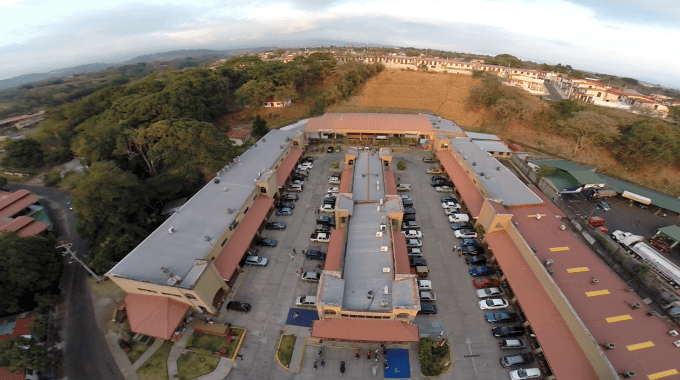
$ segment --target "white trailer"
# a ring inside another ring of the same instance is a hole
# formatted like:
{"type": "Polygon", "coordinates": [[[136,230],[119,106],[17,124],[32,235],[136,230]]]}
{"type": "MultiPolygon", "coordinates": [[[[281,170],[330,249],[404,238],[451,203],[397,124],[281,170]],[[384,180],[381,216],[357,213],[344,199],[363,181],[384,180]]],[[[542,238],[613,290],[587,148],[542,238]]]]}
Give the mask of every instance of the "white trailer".
{"type": "Polygon", "coordinates": [[[623,246],[628,247],[635,244],[644,241],[644,236],[635,235],[629,232],[624,232],[620,230],[616,230],[611,233],[611,238],[616,241],[623,246]]]}
{"type": "Polygon", "coordinates": [[[641,258],[642,262],[648,265],[658,274],[670,283],[675,289],[680,289],[680,268],[645,243],[639,242],[634,245],[629,247],[633,252],[641,258]]]}

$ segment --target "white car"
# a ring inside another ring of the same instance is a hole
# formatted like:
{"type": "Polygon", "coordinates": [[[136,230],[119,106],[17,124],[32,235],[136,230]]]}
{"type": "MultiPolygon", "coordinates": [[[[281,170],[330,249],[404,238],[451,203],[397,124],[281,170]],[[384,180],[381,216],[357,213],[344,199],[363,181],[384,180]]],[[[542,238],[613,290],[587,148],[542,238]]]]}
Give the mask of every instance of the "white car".
{"type": "Polygon", "coordinates": [[[433,293],[429,291],[422,291],[418,294],[420,294],[420,300],[423,301],[436,301],[436,295],[433,293]]]}
{"type": "Polygon", "coordinates": [[[335,184],[339,185],[340,183],[340,178],[336,177],[331,177],[328,181],[329,184],[335,184]]]}
{"type": "Polygon", "coordinates": [[[406,238],[411,239],[421,239],[423,236],[422,232],[418,230],[409,230],[405,231],[402,231],[402,233],[404,233],[406,238]]]}
{"type": "Polygon", "coordinates": [[[332,187],[327,190],[327,193],[331,194],[333,193],[337,193],[339,192],[339,188],[336,186],[332,187]]]}
{"type": "Polygon", "coordinates": [[[509,305],[508,301],[506,299],[496,298],[490,298],[485,300],[479,301],[479,306],[481,310],[487,310],[504,309],[508,307],[509,305]]]}
{"type": "Polygon", "coordinates": [[[327,204],[323,204],[319,209],[320,212],[326,212],[330,213],[334,212],[334,206],[327,204]]]}
{"type": "Polygon", "coordinates": [[[454,236],[459,239],[464,238],[477,238],[477,234],[475,231],[469,230],[455,230],[454,232],[454,236]]]}
{"type": "Polygon", "coordinates": [[[330,234],[321,232],[315,233],[317,232],[313,233],[312,233],[310,237],[310,241],[313,242],[328,243],[329,241],[329,235],[330,234]]]}
{"type": "Polygon", "coordinates": [[[434,189],[438,192],[451,192],[454,190],[451,187],[447,186],[439,186],[434,189]]]}
{"type": "Polygon", "coordinates": [[[461,210],[460,208],[446,208],[445,210],[444,208],[445,215],[453,215],[458,214],[462,211],[461,210]]]}
{"type": "Polygon", "coordinates": [[[431,291],[432,289],[432,284],[430,280],[417,280],[417,285],[419,290],[424,291],[431,291]]]}
{"type": "Polygon", "coordinates": [[[408,256],[411,257],[422,257],[423,255],[421,248],[408,248],[408,256]]]}
{"type": "Polygon", "coordinates": [[[485,288],[477,290],[476,293],[479,298],[484,298],[498,296],[503,294],[502,290],[496,287],[493,287],[489,288],[485,288]]]}
{"type": "Polygon", "coordinates": [[[298,306],[315,306],[316,304],[316,300],[317,300],[316,296],[298,296],[295,301],[295,305],[298,306]]]}
{"type": "Polygon", "coordinates": [[[411,187],[411,185],[409,184],[401,183],[397,185],[397,190],[400,191],[410,191],[411,187]]]}
{"type": "Polygon", "coordinates": [[[413,200],[411,196],[406,194],[402,194],[400,195],[403,201],[411,201],[412,203],[412,199],[413,200]]]}
{"type": "Polygon", "coordinates": [[[302,180],[295,180],[291,182],[292,184],[303,185],[304,185],[304,181],[302,180]]]}
{"type": "Polygon", "coordinates": [[[313,168],[313,164],[312,163],[307,161],[308,162],[304,162],[297,166],[300,168],[306,168],[310,169],[313,168]]]}
{"type": "Polygon", "coordinates": [[[449,202],[444,202],[441,204],[443,209],[452,208],[460,208],[460,206],[457,202],[447,201],[449,202]]]}
{"type": "Polygon", "coordinates": [[[539,368],[526,368],[522,369],[514,370],[509,372],[509,376],[511,380],[522,380],[533,379],[541,377],[541,372],[539,368]]]}

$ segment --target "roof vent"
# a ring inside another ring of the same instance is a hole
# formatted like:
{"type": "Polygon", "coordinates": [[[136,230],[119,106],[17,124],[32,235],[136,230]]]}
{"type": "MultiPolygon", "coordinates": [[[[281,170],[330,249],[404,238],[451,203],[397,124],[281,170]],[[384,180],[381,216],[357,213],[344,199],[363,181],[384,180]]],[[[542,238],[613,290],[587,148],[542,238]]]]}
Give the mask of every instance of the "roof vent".
{"type": "Polygon", "coordinates": [[[535,254],[537,252],[537,248],[533,246],[532,245],[531,249],[535,254]]]}
{"type": "Polygon", "coordinates": [[[385,224],[381,224],[380,226],[380,230],[383,231],[385,231],[387,229],[387,225],[385,224]]]}
{"type": "Polygon", "coordinates": [[[225,192],[229,191],[229,188],[228,187],[224,187],[223,190],[225,192]]]}
{"type": "Polygon", "coordinates": [[[676,347],[680,347],[680,340],[676,340],[675,342],[674,340],[674,344],[676,347]]]}
{"type": "Polygon", "coordinates": [[[675,330],[670,330],[669,333],[671,336],[677,336],[679,335],[677,331],[675,330]]]}
{"type": "Polygon", "coordinates": [[[213,183],[218,184],[220,181],[221,180],[217,177],[215,177],[213,181],[213,183]]]}
{"type": "Polygon", "coordinates": [[[501,171],[501,167],[496,167],[497,172],[498,171],[501,171]]]}
{"type": "Polygon", "coordinates": [[[254,143],[253,147],[257,147],[257,143],[254,143]]]}
{"type": "Polygon", "coordinates": [[[175,230],[174,227],[170,227],[169,230],[168,230],[170,234],[174,234],[175,230]]]}
{"type": "Polygon", "coordinates": [[[591,279],[591,283],[594,284],[600,283],[599,282],[599,280],[597,278],[593,277],[591,279]]]}
{"type": "Polygon", "coordinates": [[[285,144],[281,144],[280,147],[280,149],[284,149],[285,148],[285,144]]]}
{"type": "Polygon", "coordinates": [[[551,265],[554,261],[551,259],[547,259],[544,264],[546,266],[547,266],[551,265]]]}
{"type": "Polygon", "coordinates": [[[209,242],[210,240],[211,242],[211,238],[207,235],[205,235],[204,238],[204,240],[209,242]]]}
{"type": "Polygon", "coordinates": [[[480,147],[480,151],[483,151],[484,150],[483,147],[480,147]]]}
{"type": "Polygon", "coordinates": [[[638,303],[634,303],[629,305],[632,309],[636,309],[641,307],[642,306],[638,303]]]}
{"type": "Polygon", "coordinates": [[[263,136],[261,140],[262,142],[266,142],[266,140],[263,136]]]}
{"type": "Polygon", "coordinates": [[[382,300],[381,298],[380,305],[383,307],[387,307],[389,304],[389,300],[385,298],[383,298],[382,300]]]}
{"type": "Polygon", "coordinates": [[[623,378],[631,378],[635,376],[636,375],[635,372],[631,371],[624,371],[622,374],[623,378]]]}
{"type": "Polygon", "coordinates": [[[368,291],[367,298],[369,299],[373,299],[374,297],[374,292],[372,291],[368,291]]]}
{"type": "Polygon", "coordinates": [[[384,286],[384,294],[389,294],[389,288],[386,284],[386,286],[384,286]]]}
{"type": "Polygon", "coordinates": [[[480,172],[479,174],[482,178],[483,176],[484,178],[485,174],[484,172],[480,172]]]}
{"type": "Polygon", "coordinates": [[[560,227],[560,229],[564,231],[564,229],[565,231],[567,227],[566,226],[566,225],[562,224],[560,227]]]}
{"type": "Polygon", "coordinates": [[[378,238],[382,238],[383,234],[383,232],[382,231],[378,231],[377,233],[376,231],[376,237],[378,238]]]}
{"type": "Polygon", "coordinates": [[[476,166],[476,162],[474,162],[473,161],[472,166],[476,166]]]}
{"type": "Polygon", "coordinates": [[[615,348],[615,345],[612,343],[608,343],[604,345],[604,348],[607,350],[611,350],[615,348]]]}
{"type": "Polygon", "coordinates": [[[383,268],[382,272],[385,273],[390,273],[391,271],[390,267],[383,267],[383,268]]]}
{"type": "Polygon", "coordinates": [[[228,208],[227,211],[228,214],[231,214],[235,211],[231,208],[228,208]]]}
{"type": "MultiPolygon", "coordinates": [[[[388,246],[381,246],[381,252],[387,252],[388,250],[388,246]]],[[[382,236],[382,233],[381,234],[382,236]]]]}
{"type": "Polygon", "coordinates": [[[466,156],[464,156],[463,159],[466,160],[469,158],[466,156]]]}

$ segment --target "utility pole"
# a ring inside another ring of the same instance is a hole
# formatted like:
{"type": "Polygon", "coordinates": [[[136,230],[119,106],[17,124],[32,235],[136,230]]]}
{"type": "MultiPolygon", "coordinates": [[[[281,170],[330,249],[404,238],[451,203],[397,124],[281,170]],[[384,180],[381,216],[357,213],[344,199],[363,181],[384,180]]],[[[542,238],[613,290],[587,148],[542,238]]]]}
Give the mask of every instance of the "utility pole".
{"type": "Polygon", "coordinates": [[[70,255],[70,263],[74,261],[78,263],[92,275],[96,280],[98,282],[104,281],[104,278],[98,275],[90,269],[91,268],[76,256],[76,252],[71,250],[72,243],[67,243],[64,241],[60,241],[61,244],[55,247],[58,249],[63,248],[64,250],[62,256],[70,255]]]}

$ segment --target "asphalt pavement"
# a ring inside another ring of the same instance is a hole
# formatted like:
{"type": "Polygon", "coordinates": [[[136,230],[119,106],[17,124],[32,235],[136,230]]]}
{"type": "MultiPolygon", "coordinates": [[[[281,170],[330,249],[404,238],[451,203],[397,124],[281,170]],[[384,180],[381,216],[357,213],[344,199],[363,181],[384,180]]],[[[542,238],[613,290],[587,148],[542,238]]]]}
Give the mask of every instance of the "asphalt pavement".
{"type": "Polygon", "coordinates": [[[549,95],[545,96],[546,99],[556,101],[562,100],[563,98],[560,94],[555,88],[553,84],[548,81],[545,81],[544,84],[549,93],[549,95]]]}
{"type": "MultiPolygon", "coordinates": [[[[124,380],[115,363],[102,334],[97,325],[94,309],[86,282],[88,274],[85,270],[76,264],[66,264],[62,279],[62,301],[59,306],[60,324],[60,335],[64,344],[63,361],[63,376],[69,380],[124,380]]],[[[71,200],[70,194],[66,191],[51,187],[42,187],[17,184],[8,184],[4,187],[11,191],[26,189],[39,196],[47,208],[50,218],[57,229],[58,239],[74,244],[72,248],[81,259],[88,245],[74,232],[75,222],[74,214],[66,206],[66,202],[71,200]]]]}

